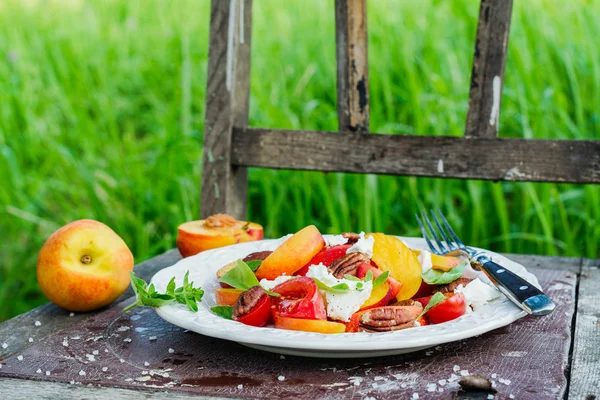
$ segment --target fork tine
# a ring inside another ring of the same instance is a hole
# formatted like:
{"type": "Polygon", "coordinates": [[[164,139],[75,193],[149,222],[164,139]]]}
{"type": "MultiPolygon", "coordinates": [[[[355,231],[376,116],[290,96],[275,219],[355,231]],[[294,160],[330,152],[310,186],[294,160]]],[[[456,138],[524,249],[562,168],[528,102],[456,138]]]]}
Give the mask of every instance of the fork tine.
{"type": "Polygon", "coordinates": [[[422,216],[430,230],[442,254],[448,252],[452,251],[451,250],[447,248],[443,244],[436,232],[427,215],[424,211],[422,215],[422,216]]]}
{"type": "Polygon", "coordinates": [[[415,214],[415,218],[416,218],[421,231],[421,233],[423,237],[426,241],[431,251],[436,254],[440,253],[440,251],[436,249],[436,248],[433,243],[432,243],[422,222],[418,215],[419,214],[415,214]]]}
{"type": "Polygon", "coordinates": [[[440,234],[444,240],[447,246],[448,247],[452,250],[455,250],[459,248],[454,244],[452,240],[444,229],[440,223],[438,218],[435,213],[434,210],[430,210],[434,221],[437,227],[440,234]]]}
{"type": "Polygon", "coordinates": [[[453,230],[451,226],[445,217],[442,213],[440,209],[437,210],[439,216],[441,217],[443,223],[453,239],[459,248],[462,248],[467,247],[464,244],[453,230]]]}

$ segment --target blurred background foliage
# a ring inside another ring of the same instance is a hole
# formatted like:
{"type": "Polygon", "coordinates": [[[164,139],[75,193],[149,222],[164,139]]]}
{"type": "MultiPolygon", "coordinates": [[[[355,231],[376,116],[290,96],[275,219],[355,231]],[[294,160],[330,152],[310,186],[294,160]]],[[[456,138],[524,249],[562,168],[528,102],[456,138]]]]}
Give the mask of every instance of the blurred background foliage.
{"type": "MultiPolygon", "coordinates": [[[[0,276],[0,321],[46,302],[35,281],[36,254],[47,237],[57,228],[78,218],[93,218],[108,224],[127,241],[139,263],[174,246],[177,224],[198,217],[209,15],[209,0],[4,0],[0,2],[0,276]]],[[[251,169],[249,218],[265,225],[267,237],[277,237],[314,222],[325,234],[349,230],[381,231],[408,236],[419,236],[413,215],[421,207],[442,207],[466,242],[502,252],[599,257],[600,222],[600,191],[598,185],[507,183],[265,170],[251,169]]],[[[372,132],[424,135],[463,135],[472,57],[479,3],[475,0],[379,0],[368,2],[371,124],[372,132]]],[[[515,0],[499,134],[504,137],[567,139],[600,139],[600,2],[592,0],[515,0]]],[[[333,0],[254,0],[251,106],[251,125],[277,128],[337,130],[333,0]]]]}

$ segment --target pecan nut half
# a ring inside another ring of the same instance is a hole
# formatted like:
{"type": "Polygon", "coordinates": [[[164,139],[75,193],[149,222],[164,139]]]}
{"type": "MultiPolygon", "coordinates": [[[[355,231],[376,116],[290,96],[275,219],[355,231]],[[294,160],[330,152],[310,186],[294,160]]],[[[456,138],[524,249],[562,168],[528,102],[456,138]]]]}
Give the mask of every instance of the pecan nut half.
{"type": "Polygon", "coordinates": [[[243,292],[238,298],[233,306],[232,319],[236,320],[240,318],[250,312],[261,300],[264,296],[268,296],[261,286],[255,286],[243,292]]]}
{"type": "Polygon", "coordinates": [[[447,293],[452,292],[460,285],[466,286],[472,279],[464,278],[458,278],[458,279],[448,284],[443,285],[439,285],[438,287],[433,290],[433,293],[438,292],[443,293],[447,293]]]}
{"type": "Polygon", "coordinates": [[[229,215],[225,214],[215,214],[208,217],[204,220],[204,226],[207,228],[215,228],[232,227],[238,225],[239,221],[233,217],[229,215]]]}
{"type": "Polygon", "coordinates": [[[422,310],[422,306],[413,305],[411,306],[388,306],[375,308],[368,310],[361,315],[359,319],[359,332],[381,332],[394,331],[403,329],[413,327],[416,318],[422,310]]]}
{"type": "Polygon", "coordinates": [[[255,252],[251,253],[242,259],[242,261],[246,262],[251,261],[260,260],[262,261],[266,259],[272,252],[273,251],[262,251],[258,252],[255,252]]]}
{"type": "Polygon", "coordinates": [[[331,263],[328,269],[336,278],[340,279],[344,277],[344,275],[349,274],[355,277],[359,266],[363,263],[369,263],[370,259],[365,255],[361,253],[349,253],[339,258],[331,263]]]}
{"type": "Polygon", "coordinates": [[[360,238],[359,234],[352,232],[344,232],[340,235],[343,237],[347,239],[347,244],[352,244],[356,243],[359,239],[360,238]]]}

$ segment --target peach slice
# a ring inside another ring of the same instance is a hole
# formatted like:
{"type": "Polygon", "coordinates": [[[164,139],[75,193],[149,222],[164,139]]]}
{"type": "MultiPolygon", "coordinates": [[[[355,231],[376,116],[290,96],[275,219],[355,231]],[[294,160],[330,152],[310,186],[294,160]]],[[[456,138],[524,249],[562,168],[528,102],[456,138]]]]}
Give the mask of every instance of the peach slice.
{"type": "Polygon", "coordinates": [[[240,289],[230,288],[216,288],[215,293],[216,301],[217,305],[233,306],[240,295],[244,291],[240,289]]]}
{"type": "Polygon", "coordinates": [[[391,286],[388,281],[387,281],[382,284],[378,286],[373,289],[370,296],[360,308],[360,310],[364,310],[375,307],[386,306],[392,298],[393,290],[391,286]]]}
{"type": "Polygon", "coordinates": [[[243,242],[254,241],[263,239],[263,229],[261,225],[252,222],[238,221],[231,217],[224,214],[217,214],[204,220],[192,221],[181,224],[178,228],[177,241],[177,246],[183,257],[187,257],[206,250],[225,246],[243,242]]]}
{"type": "MultiPolygon", "coordinates": [[[[434,254],[432,252],[431,256],[432,268],[438,270],[444,271],[448,271],[455,267],[462,262],[459,258],[451,256],[445,256],[434,254]]],[[[415,255],[420,256],[421,251],[417,249],[413,249],[412,251],[415,255]]]]}
{"type": "Polygon", "coordinates": [[[399,301],[410,299],[419,290],[422,280],[421,274],[422,270],[416,255],[398,238],[380,233],[374,233],[369,235],[375,238],[375,242],[373,248],[373,255],[372,260],[382,271],[390,271],[391,276],[403,284],[395,298],[399,301]]]}
{"type": "Polygon", "coordinates": [[[326,334],[343,333],[346,331],[346,324],[324,320],[315,320],[295,318],[285,317],[274,315],[274,323],[276,328],[291,330],[322,333],[326,334]]]}
{"type": "Polygon", "coordinates": [[[325,245],[324,239],[319,231],[314,225],[310,225],[297,232],[276,249],[265,259],[257,270],[256,275],[258,279],[267,279],[271,280],[282,275],[292,275],[306,265],[325,245]]]}

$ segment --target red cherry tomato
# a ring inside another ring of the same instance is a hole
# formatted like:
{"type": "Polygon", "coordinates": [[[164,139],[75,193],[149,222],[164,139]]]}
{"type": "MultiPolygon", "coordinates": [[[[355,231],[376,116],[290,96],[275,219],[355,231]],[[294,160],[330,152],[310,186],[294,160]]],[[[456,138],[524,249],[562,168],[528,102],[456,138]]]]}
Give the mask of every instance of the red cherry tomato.
{"type": "MultiPolygon", "coordinates": [[[[450,293],[444,294],[447,298],[429,310],[426,314],[427,320],[432,323],[435,324],[446,322],[458,318],[466,312],[466,304],[464,296],[461,292],[454,294],[450,293]]],[[[415,300],[419,302],[425,307],[429,302],[432,296],[431,296],[415,300]]]]}
{"type": "Polygon", "coordinates": [[[282,296],[272,298],[273,308],[273,312],[283,317],[325,320],[327,318],[323,299],[315,283],[311,278],[305,277],[300,277],[284,282],[271,290],[282,296]]]}
{"type": "Polygon", "coordinates": [[[322,264],[328,266],[334,261],[346,254],[347,249],[348,249],[352,246],[348,244],[346,245],[337,245],[323,248],[320,252],[315,255],[308,264],[296,272],[294,275],[301,276],[305,276],[308,271],[310,265],[315,265],[322,264]]]}
{"type": "Polygon", "coordinates": [[[269,320],[271,316],[271,300],[270,296],[264,293],[258,303],[247,313],[237,318],[234,317],[234,320],[249,325],[253,326],[260,327],[264,326],[269,320]]]}

